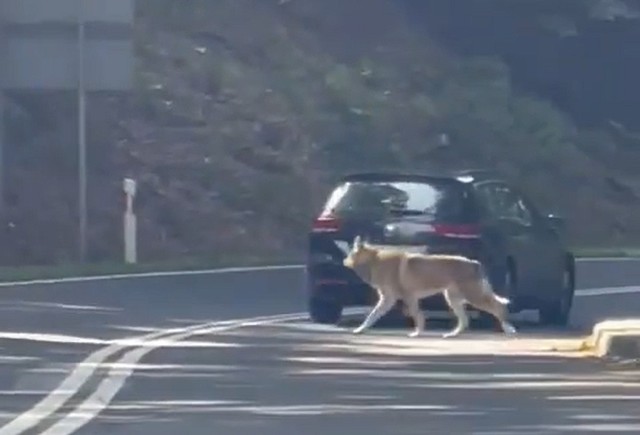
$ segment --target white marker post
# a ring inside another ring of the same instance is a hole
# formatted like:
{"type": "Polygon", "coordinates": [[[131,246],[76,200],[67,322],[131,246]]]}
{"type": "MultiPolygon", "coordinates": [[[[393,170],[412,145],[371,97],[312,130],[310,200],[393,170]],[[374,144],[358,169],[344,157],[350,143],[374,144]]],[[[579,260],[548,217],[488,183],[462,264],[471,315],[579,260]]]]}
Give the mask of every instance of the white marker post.
{"type": "Polygon", "coordinates": [[[123,187],[126,197],[126,208],[124,214],[124,249],[125,263],[134,264],[137,262],[137,252],[136,241],[137,237],[136,232],[136,217],[133,211],[133,201],[136,194],[136,184],[135,180],[128,178],[124,178],[123,187]]]}

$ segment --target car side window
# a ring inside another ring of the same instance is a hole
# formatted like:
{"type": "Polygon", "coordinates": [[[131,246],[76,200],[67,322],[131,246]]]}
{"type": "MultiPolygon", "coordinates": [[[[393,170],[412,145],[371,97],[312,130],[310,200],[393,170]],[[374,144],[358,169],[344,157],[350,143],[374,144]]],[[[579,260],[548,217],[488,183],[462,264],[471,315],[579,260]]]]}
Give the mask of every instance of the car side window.
{"type": "Polygon", "coordinates": [[[479,201],[479,205],[482,210],[485,214],[494,218],[499,218],[501,215],[498,202],[496,201],[495,186],[494,184],[483,184],[475,187],[476,196],[479,201]]]}
{"type": "Polygon", "coordinates": [[[527,206],[522,198],[515,192],[505,185],[496,186],[495,196],[498,203],[497,207],[500,213],[500,217],[513,220],[528,226],[533,224],[533,217],[532,213],[527,206]]]}
{"type": "Polygon", "coordinates": [[[494,218],[501,219],[509,219],[528,226],[533,224],[533,213],[528,207],[524,199],[506,185],[499,183],[487,183],[476,187],[476,193],[483,209],[486,213],[494,218]]]}

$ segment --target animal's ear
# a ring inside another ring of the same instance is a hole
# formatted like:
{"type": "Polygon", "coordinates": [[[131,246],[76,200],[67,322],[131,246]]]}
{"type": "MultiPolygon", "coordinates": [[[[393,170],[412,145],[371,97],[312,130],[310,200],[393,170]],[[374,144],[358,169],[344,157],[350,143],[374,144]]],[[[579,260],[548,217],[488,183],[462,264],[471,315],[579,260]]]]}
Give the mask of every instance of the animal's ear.
{"type": "Polygon", "coordinates": [[[358,250],[359,249],[363,246],[363,242],[361,237],[362,236],[358,235],[354,238],[353,245],[354,249],[358,250]]]}

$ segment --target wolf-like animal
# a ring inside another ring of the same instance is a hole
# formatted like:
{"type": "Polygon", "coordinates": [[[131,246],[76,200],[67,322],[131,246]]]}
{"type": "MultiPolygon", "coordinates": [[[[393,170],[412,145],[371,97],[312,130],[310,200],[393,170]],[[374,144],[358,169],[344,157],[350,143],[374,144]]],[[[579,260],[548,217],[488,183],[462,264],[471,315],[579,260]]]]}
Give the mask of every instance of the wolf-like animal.
{"type": "Polygon", "coordinates": [[[407,312],[414,320],[415,329],[408,336],[417,337],[424,331],[425,317],[419,305],[421,299],[441,293],[457,319],[457,324],[453,330],[444,334],[444,338],[455,337],[468,328],[469,319],[464,305],[469,304],[492,315],[499,321],[503,331],[508,335],[516,332],[515,327],[507,321],[509,300],[495,293],[486,277],[481,263],[463,256],[410,253],[399,249],[374,247],[363,241],[360,236],[356,236],[351,249],[343,261],[344,266],[352,269],[362,279],[377,291],[379,298],[377,303],[365,320],[353,332],[357,334],[364,332],[390,310],[399,300],[403,303],[407,312]]]}

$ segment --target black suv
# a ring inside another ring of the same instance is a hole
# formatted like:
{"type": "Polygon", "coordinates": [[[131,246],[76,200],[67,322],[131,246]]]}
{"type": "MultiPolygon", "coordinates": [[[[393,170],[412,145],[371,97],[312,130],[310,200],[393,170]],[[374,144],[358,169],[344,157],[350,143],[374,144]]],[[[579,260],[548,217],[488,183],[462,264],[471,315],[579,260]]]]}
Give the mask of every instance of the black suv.
{"type": "MultiPolygon", "coordinates": [[[[517,312],[526,309],[537,309],[542,323],[563,325],[567,323],[574,296],[575,276],[575,259],[563,240],[563,220],[557,216],[541,214],[526,196],[515,187],[489,171],[470,170],[442,174],[359,173],[343,177],[330,194],[320,214],[314,221],[309,235],[306,265],[308,289],[308,308],[312,321],[320,323],[336,323],[340,320],[344,306],[373,305],[377,299],[376,292],[341,263],[357,234],[373,244],[401,246],[405,249],[420,252],[458,254],[481,261],[496,292],[511,299],[510,311],[517,312]]],[[[421,301],[422,309],[437,311],[447,310],[443,297],[439,295],[421,301]]],[[[487,319],[485,313],[478,313],[482,318],[487,319]]]]}

